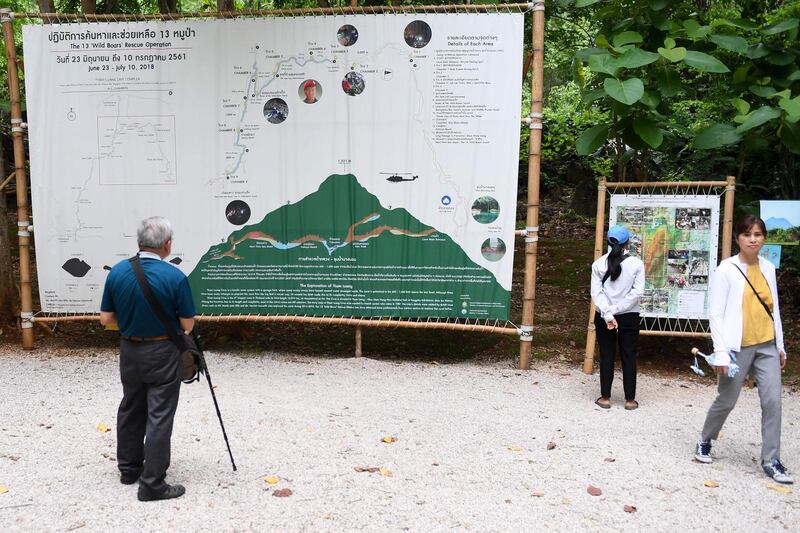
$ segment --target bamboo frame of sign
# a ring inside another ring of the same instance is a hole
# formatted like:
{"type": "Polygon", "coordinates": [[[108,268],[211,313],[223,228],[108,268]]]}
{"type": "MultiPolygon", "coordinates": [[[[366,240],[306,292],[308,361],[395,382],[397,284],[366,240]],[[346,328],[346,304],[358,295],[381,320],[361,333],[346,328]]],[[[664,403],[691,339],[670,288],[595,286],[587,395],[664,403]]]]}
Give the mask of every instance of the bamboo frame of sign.
{"type": "MultiPolygon", "coordinates": [[[[606,182],[603,178],[598,185],[598,193],[596,223],[594,261],[602,256],[605,249],[605,241],[604,237],[606,193],[607,189],[652,189],[710,189],[724,186],[724,200],[722,234],[722,241],[720,259],[725,259],[731,255],[731,243],[735,186],[735,177],[730,176],[724,181],[666,182],[606,182]]],[[[594,303],[590,299],[585,354],[583,365],[583,372],[587,374],[593,374],[596,337],[594,321],[595,308],[594,303]]],[[[711,335],[706,332],[685,331],[641,330],[639,335],[656,336],[668,336],[682,338],[707,338],[711,335]]]]}
{"type": "MultiPolygon", "coordinates": [[[[6,43],[13,42],[13,18],[37,18],[46,23],[89,22],[111,22],[131,20],[150,20],[260,16],[295,16],[355,14],[406,13],[473,13],[520,10],[533,10],[532,51],[532,84],[531,114],[522,121],[531,128],[528,168],[528,183],[526,229],[515,233],[525,238],[525,264],[522,324],[519,328],[507,321],[503,324],[484,322],[456,321],[427,318],[406,320],[344,317],[238,315],[216,316],[198,316],[198,320],[204,322],[248,321],[253,322],[288,322],[312,324],[349,325],[355,327],[355,355],[362,355],[362,327],[380,327],[422,329],[443,329],[512,335],[520,338],[519,368],[529,368],[535,292],[538,231],[542,120],[544,24],[544,2],[485,5],[462,4],[419,6],[356,6],[354,0],[349,7],[309,8],[227,12],[181,13],[142,15],[64,13],[25,13],[13,14],[5,9],[4,28],[6,43]]],[[[20,231],[21,284],[23,348],[33,349],[33,325],[71,321],[96,321],[99,315],[75,315],[33,316],[30,275],[30,238],[28,232],[27,187],[21,119],[18,76],[15,69],[13,75],[9,72],[9,83],[16,79],[16,89],[10,86],[12,97],[12,118],[19,117],[20,131],[15,133],[15,155],[20,226],[25,222],[25,231],[20,231]],[[13,108],[16,93],[17,116],[13,108]]],[[[8,65],[16,64],[15,49],[6,45],[8,65]]],[[[526,74],[529,66],[523,65],[526,74]]]]}
{"type": "Polygon", "coordinates": [[[30,229],[26,167],[24,140],[25,125],[22,120],[20,85],[13,26],[13,14],[7,9],[1,9],[0,20],[3,26],[4,42],[6,56],[11,110],[10,114],[16,179],[16,190],[20,271],[20,308],[21,312],[22,344],[23,349],[30,350],[34,348],[33,325],[30,320],[33,314],[30,250],[30,229]]]}

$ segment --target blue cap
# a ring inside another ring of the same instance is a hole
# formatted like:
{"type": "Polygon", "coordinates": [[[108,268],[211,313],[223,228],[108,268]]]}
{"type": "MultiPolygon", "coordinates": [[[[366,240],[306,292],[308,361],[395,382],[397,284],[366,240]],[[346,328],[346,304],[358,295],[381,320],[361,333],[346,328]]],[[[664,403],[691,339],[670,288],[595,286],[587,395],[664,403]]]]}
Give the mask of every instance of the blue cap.
{"type": "Polygon", "coordinates": [[[608,232],[608,241],[613,244],[614,242],[618,244],[622,244],[626,243],[629,239],[631,235],[627,228],[622,225],[617,225],[610,228],[608,232]]]}

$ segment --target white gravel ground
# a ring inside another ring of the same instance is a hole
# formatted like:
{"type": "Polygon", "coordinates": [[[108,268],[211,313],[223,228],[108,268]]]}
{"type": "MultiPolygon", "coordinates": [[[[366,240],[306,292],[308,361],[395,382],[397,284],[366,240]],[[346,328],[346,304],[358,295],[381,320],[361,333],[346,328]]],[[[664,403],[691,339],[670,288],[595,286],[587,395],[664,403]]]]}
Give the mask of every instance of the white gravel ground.
{"type": "MultiPolygon", "coordinates": [[[[115,412],[121,395],[115,351],[84,356],[64,350],[26,353],[0,348],[0,484],[9,490],[0,496],[0,531],[422,531],[670,531],[797,530],[800,516],[798,493],[777,493],[757,466],[760,444],[760,410],[756,390],[745,390],[713,452],[717,459],[712,466],[692,462],[693,444],[715,391],[712,384],[639,376],[640,410],[628,412],[621,407],[621,380],[618,376],[610,412],[594,407],[598,379],[566,366],[541,366],[524,373],[507,364],[483,365],[468,363],[450,365],[296,356],[266,353],[256,359],[209,352],[212,376],[239,471],[232,472],[206,383],[183,386],[173,437],[172,462],[167,481],[184,483],[187,496],[167,502],[139,503],[135,486],[120,485],[115,462],[115,412]],[[384,467],[391,475],[356,471],[354,467],[384,467]],[[291,488],[290,497],[272,497],[275,489],[291,488]],[[586,493],[590,483],[603,491],[599,497],[586,493]],[[264,482],[265,475],[280,478],[275,486],[264,482]],[[627,503],[638,508],[632,515],[622,509],[627,503]],[[100,422],[112,429],[104,434],[96,430],[100,422]],[[704,486],[706,479],[720,483],[716,488],[704,486]],[[397,437],[394,443],[381,442],[387,436],[397,437]]],[[[800,470],[797,394],[784,392],[783,460],[800,470]]]]}

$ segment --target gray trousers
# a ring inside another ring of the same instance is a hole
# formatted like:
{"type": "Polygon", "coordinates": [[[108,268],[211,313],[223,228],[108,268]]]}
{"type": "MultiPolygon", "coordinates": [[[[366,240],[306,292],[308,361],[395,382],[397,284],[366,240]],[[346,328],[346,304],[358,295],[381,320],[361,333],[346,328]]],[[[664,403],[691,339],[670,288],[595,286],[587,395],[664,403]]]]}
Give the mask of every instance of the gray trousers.
{"type": "Polygon", "coordinates": [[[736,362],[740,367],[740,372],[733,378],[726,376],[719,376],[718,395],[708,411],[701,435],[704,441],[716,440],[727,417],[736,404],[742,385],[749,373],[756,380],[762,411],[761,421],[762,443],[761,459],[764,464],[780,458],[781,416],[781,380],[780,357],[774,341],[742,348],[736,355],[736,362]]]}
{"type": "Polygon", "coordinates": [[[140,473],[140,484],[157,493],[162,493],[168,488],[165,479],[171,456],[171,434],[180,391],[179,350],[168,340],[148,342],[134,342],[121,339],[120,371],[123,388],[123,398],[119,406],[117,420],[117,458],[119,471],[127,474],[140,473]]]}

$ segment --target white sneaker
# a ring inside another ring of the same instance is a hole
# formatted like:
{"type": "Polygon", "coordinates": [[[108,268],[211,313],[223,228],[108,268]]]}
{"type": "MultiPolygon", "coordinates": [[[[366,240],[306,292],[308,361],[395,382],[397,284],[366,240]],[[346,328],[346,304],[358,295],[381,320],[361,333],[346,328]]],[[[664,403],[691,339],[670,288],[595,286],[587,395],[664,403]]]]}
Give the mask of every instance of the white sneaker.
{"type": "Polygon", "coordinates": [[[699,462],[708,464],[714,462],[710,454],[711,452],[711,442],[709,441],[698,440],[696,444],[696,452],[694,458],[699,462]]]}
{"type": "Polygon", "coordinates": [[[763,464],[762,467],[767,476],[771,477],[774,480],[779,483],[786,484],[793,484],[793,479],[792,477],[778,459],[773,459],[771,463],[763,464]]]}

